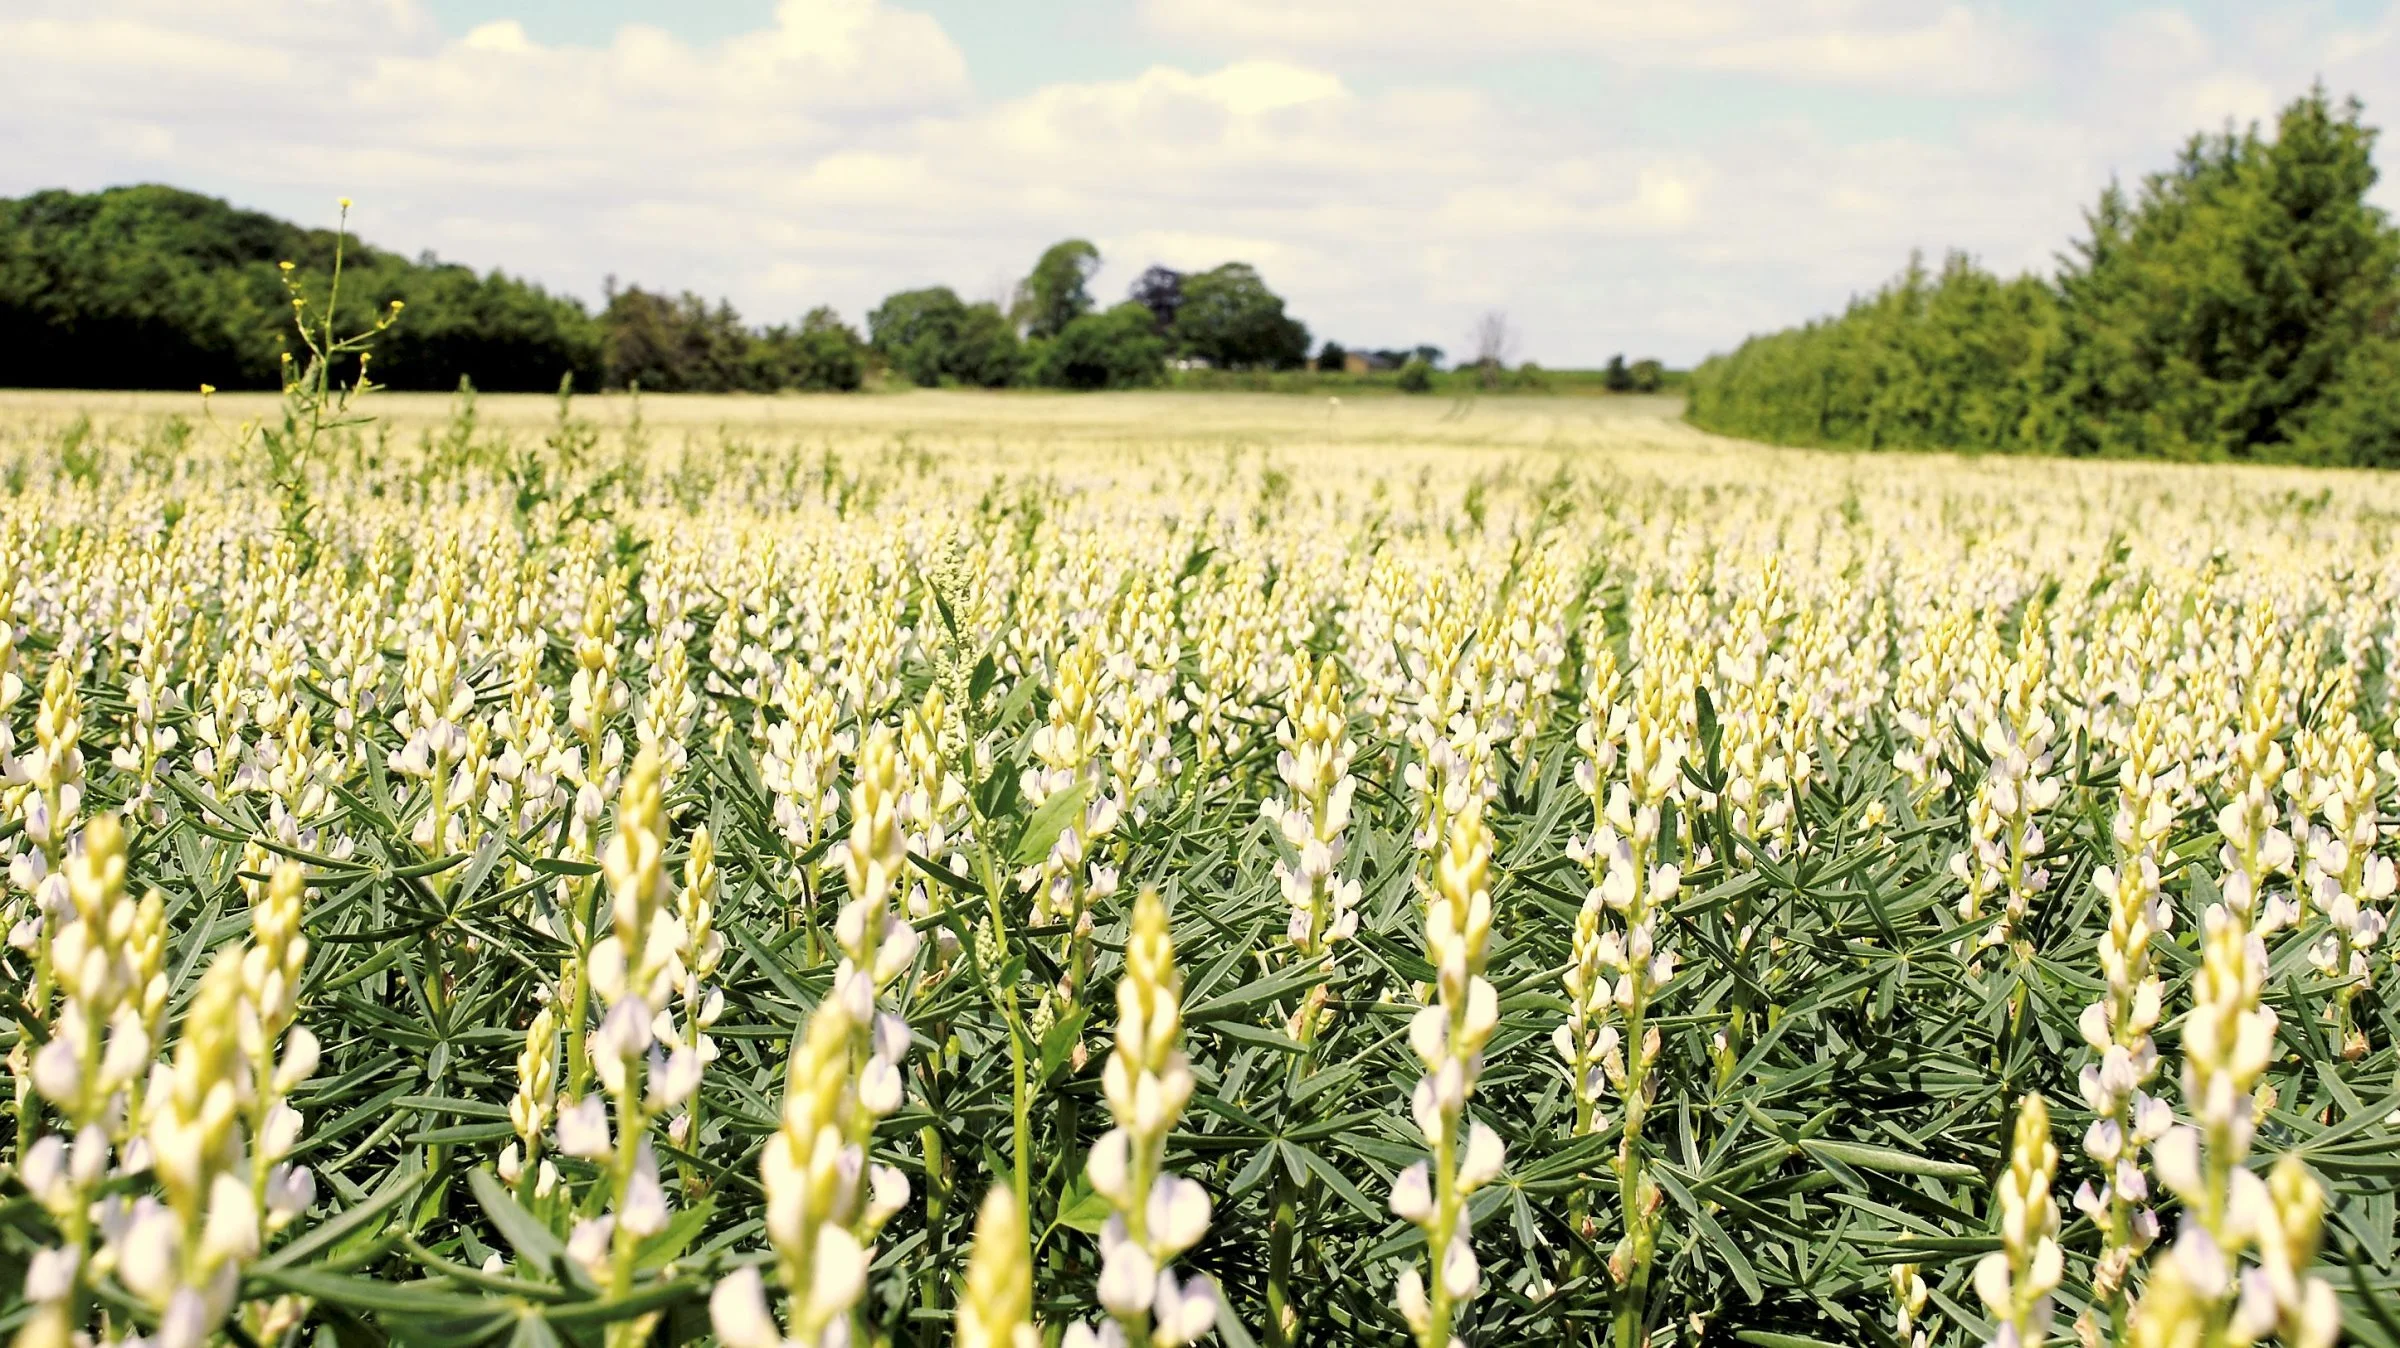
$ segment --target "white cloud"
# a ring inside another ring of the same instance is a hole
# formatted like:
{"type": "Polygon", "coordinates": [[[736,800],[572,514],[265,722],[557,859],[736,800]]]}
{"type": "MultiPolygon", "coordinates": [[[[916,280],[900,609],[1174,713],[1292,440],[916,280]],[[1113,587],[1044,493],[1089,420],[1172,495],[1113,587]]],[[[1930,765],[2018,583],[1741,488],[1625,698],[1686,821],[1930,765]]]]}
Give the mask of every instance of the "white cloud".
{"type": "Polygon", "coordinates": [[[2033,73],[2032,49],[2021,30],[1997,6],[1954,3],[1937,8],[1907,0],[1691,0],[1669,5],[1636,0],[1483,0],[1468,9],[1444,0],[1144,0],[1142,15],[1151,28],[1179,39],[1231,48],[1302,52],[1339,65],[1387,59],[1451,62],[1461,59],[1569,54],[1627,68],[1736,71],[1790,83],[1982,93],[2020,87],[2033,73]]]}
{"type": "Polygon", "coordinates": [[[1962,5],[1950,5],[1929,23],[1912,14],[1905,24],[1813,26],[1771,36],[1733,38],[1701,45],[1688,59],[1699,68],[1840,85],[1910,88],[1939,87],[1953,93],[1997,93],[2020,87],[2032,74],[2031,56],[2009,28],[1962,5]]]}
{"type": "Polygon", "coordinates": [[[1594,364],[1618,349],[1684,359],[1828,308],[1894,272],[1912,248],[1964,247],[2004,270],[2045,265],[2107,174],[2162,166],[2186,131],[2273,107],[2321,71],[2336,90],[2360,89],[2380,112],[2400,104],[2400,2],[2379,22],[2206,28],[2170,10],[2128,16],[2091,41],[2004,24],[1990,7],[1875,0],[1701,0],[1675,7],[1616,0],[1480,0],[1474,25],[1432,0],[1149,0],[1146,19],[1203,54],[1112,78],[1049,82],[1015,98],[978,97],[957,44],[904,0],[784,0],[768,28],[709,44],[635,24],[592,46],[544,42],[508,18],[445,36],[411,0],[15,0],[0,18],[0,126],[11,133],[0,191],[165,180],[321,224],[346,194],[370,240],[518,272],[590,297],[603,277],[730,296],[755,321],[787,321],[823,301],[857,318],[889,291],[936,282],[985,298],[1058,237],[1091,237],[1110,262],[1095,287],[1109,299],[1152,260],[1189,269],[1237,258],[1257,264],[1321,338],[1459,347],[1481,309],[1506,307],[1543,363],[1594,364]],[[1405,62],[1441,53],[1586,53],[1598,64],[1656,62],[1728,95],[1771,81],[1949,92],[1903,96],[1949,125],[1900,120],[1873,136],[1820,124],[1802,99],[1713,132],[1644,126],[1639,118],[1575,116],[1405,62]]]}

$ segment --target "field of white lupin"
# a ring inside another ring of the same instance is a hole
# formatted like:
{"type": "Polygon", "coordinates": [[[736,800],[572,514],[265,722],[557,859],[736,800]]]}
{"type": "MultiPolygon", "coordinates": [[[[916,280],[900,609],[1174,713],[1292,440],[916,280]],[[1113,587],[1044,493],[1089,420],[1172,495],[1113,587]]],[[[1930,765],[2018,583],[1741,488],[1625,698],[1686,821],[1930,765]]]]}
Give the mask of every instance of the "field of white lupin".
{"type": "Polygon", "coordinates": [[[662,402],[557,403],[546,428],[489,399],[463,440],[396,398],[385,422],[328,409],[305,453],[265,457],[235,422],[102,415],[62,458],[60,403],[0,404],[0,848],[7,852],[0,1330],[23,1346],[398,1343],[835,1345],[1572,1344],[2400,1345],[2400,1016],[2386,933],[2399,853],[2400,482],[2279,470],[1831,455],[1747,447],[1659,424],[1360,399],[1335,429],[1269,400],[662,402]]]}

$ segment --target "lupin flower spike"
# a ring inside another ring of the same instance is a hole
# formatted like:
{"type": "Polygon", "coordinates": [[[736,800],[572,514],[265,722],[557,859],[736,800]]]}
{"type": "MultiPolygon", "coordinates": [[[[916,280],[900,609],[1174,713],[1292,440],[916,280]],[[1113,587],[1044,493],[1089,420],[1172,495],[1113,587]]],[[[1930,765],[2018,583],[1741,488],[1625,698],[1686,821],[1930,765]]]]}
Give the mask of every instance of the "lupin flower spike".
{"type": "Polygon", "coordinates": [[[1995,1321],[1990,1341],[1997,1348],[2036,1348],[2045,1341],[2053,1314],[2052,1296],[2063,1277],[2064,1257],[2057,1240],[2060,1216],[2051,1192],[2058,1156],[2049,1134],[2049,1112],[2040,1094],[2028,1094],[2020,1101],[2008,1167],[1998,1180],[2001,1248],[1984,1256],[1975,1269],[1974,1286],[1995,1321]]]}
{"type": "Polygon", "coordinates": [[[1432,1286],[1414,1265],[1401,1271],[1394,1290],[1398,1306],[1421,1348],[1449,1348],[1456,1310],[1477,1295],[1482,1285],[1466,1198],[1501,1174],[1506,1151],[1497,1134],[1467,1112],[1482,1065],[1482,1050],[1499,1022],[1497,991],[1482,977],[1492,918],[1490,879],[1492,840],[1483,823],[1481,800],[1472,797],[1448,816],[1424,912],[1427,953],[1435,971],[1433,998],[1412,1019],[1410,1042],[1426,1072],[1412,1094],[1412,1114],[1433,1155],[1406,1168],[1393,1183],[1391,1210],[1425,1232],[1432,1286]]]}
{"type": "Polygon", "coordinates": [[[1194,1088],[1190,1069],[1181,1048],[1181,986],[1165,903],[1157,891],[1145,889],[1136,901],[1117,993],[1117,1042],[1102,1071],[1102,1091],[1115,1124],[1094,1143],[1085,1168],[1095,1190],[1114,1211],[1099,1235],[1102,1257],[1098,1296],[1110,1319],[1098,1328],[1077,1323],[1066,1334],[1070,1348],[1126,1344],[1179,1348],[1204,1336],[1215,1325],[1218,1293],[1206,1276],[1178,1279],[1169,1264],[1206,1234],[1212,1205],[1200,1184],[1165,1169],[1166,1142],[1194,1088]]]}
{"type": "Polygon", "coordinates": [[[1032,1290],[1028,1227],[1011,1187],[1003,1183],[988,1191],[979,1210],[966,1275],[965,1293],[958,1309],[956,1348],[1036,1348],[1041,1341],[1039,1328],[1031,1319],[1032,1290]]]}

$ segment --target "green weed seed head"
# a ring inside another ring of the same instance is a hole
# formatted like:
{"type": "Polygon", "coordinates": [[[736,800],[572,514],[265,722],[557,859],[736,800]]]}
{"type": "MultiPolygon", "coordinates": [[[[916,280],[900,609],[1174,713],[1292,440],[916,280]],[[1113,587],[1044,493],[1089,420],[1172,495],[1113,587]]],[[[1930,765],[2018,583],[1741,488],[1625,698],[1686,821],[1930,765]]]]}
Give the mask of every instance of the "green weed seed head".
{"type": "Polygon", "coordinates": [[[721,878],[717,864],[714,834],[705,824],[694,830],[686,860],[684,883],[678,899],[678,915],[684,927],[687,944],[684,956],[687,972],[694,978],[704,979],[713,975],[723,956],[723,936],[715,930],[715,916],[721,878]]]}

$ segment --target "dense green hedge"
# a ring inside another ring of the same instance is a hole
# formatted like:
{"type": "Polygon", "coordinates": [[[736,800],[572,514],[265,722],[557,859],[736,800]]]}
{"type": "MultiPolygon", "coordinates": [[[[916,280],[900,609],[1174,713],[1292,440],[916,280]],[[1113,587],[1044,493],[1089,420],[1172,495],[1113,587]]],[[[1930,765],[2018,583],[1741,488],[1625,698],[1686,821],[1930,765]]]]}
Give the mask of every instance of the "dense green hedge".
{"type": "MultiPolygon", "coordinates": [[[[171,187],[144,185],[83,194],[51,190],[0,202],[0,386],[274,388],[292,330],[290,300],[277,264],[289,260],[311,304],[325,303],[337,236],[171,187]]],[[[811,313],[796,327],[747,328],[728,305],[613,285],[602,312],[498,272],[484,274],[425,255],[415,262],[353,240],[346,246],[336,327],[354,331],[402,300],[403,318],[375,341],[374,379],[394,388],[448,390],[468,379],[487,391],[548,391],[570,376],[581,389],[639,384],[660,391],[852,389],[865,378],[864,341],[826,308],[811,313]]]]}
{"type": "Polygon", "coordinates": [[[2257,132],[2192,138],[2171,170],[2149,176],[2132,196],[2111,185],[2055,276],[2001,280],[1955,254],[1934,274],[1915,261],[1894,281],[1837,317],[1752,339],[1694,371],[1687,415],[1703,428],[1785,443],[1860,448],[1928,448],[2400,466],[2400,232],[2364,198],[2374,182],[2373,138],[2356,101],[2334,107],[2320,88],[2286,108],[2271,140],[2257,132]]]}
{"type": "MultiPolygon", "coordinates": [[[[290,326],[291,306],[276,263],[289,259],[320,304],[337,237],[166,186],[135,186],[86,195],[51,190],[0,203],[0,385],[63,387],[274,387],[290,326]]],[[[406,319],[377,341],[374,375],[399,388],[450,389],[465,375],[489,389],[550,389],[567,373],[589,388],[600,382],[600,331],[580,305],[519,280],[426,259],[415,262],[352,242],[346,253],[339,319],[345,328],[361,326],[392,299],[404,300],[406,319]]]]}

